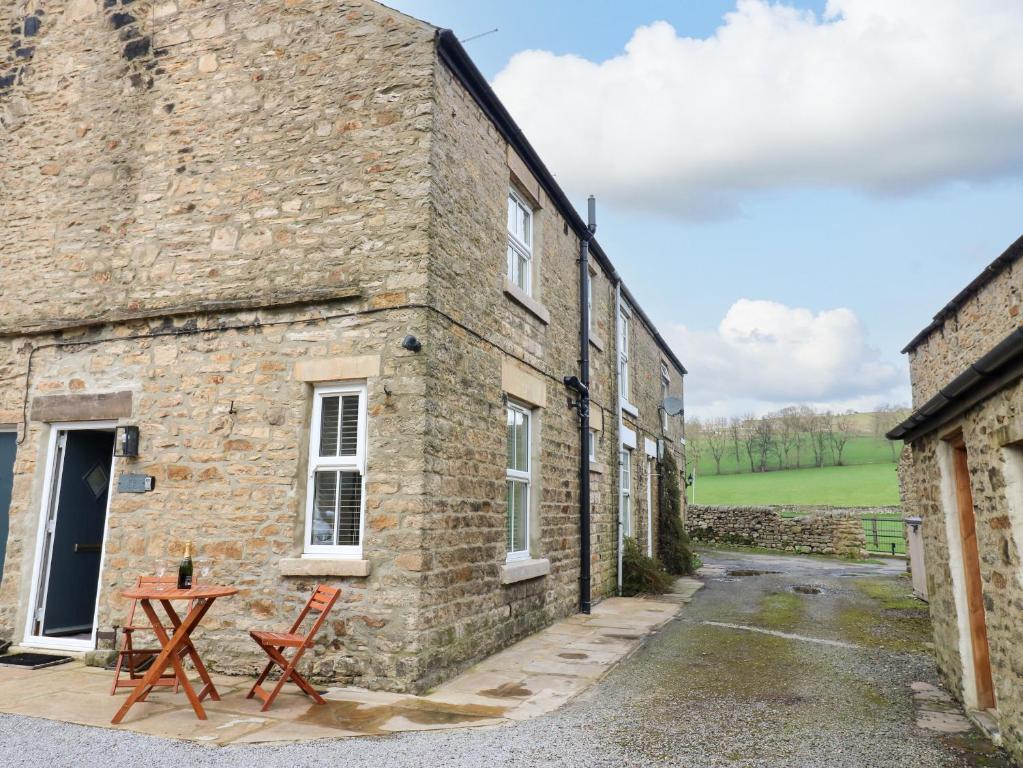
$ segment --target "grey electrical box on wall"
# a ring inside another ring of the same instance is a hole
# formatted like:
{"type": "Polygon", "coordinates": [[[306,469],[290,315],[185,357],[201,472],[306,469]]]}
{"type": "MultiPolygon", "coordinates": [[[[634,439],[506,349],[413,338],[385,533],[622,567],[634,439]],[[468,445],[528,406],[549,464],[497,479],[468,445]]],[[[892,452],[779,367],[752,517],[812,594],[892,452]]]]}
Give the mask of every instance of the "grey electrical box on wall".
{"type": "Polygon", "coordinates": [[[118,492],[125,493],[143,493],[152,491],[155,485],[155,477],[141,474],[123,474],[119,477],[118,486],[118,492]]]}

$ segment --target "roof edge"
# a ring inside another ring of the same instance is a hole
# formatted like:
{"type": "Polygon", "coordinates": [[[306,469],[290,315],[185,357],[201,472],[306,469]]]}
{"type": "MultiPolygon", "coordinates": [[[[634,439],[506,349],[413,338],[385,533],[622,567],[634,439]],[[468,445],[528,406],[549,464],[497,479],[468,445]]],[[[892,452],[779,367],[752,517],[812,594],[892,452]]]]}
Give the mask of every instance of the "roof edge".
{"type": "Polygon", "coordinates": [[[661,350],[684,375],[687,370],[627,288],[605,252],[589,232],[587,225],[512,117],[452,31],[448,29],[440,29],[437,36],[437,47],[440,58],[458,79],[508,142],[512,145],[558,208],[578,237],[590,239],[591,253],[610,278],[621,283],[623,295],[648,328],[661,350]]]}
{"type": "Polygon", "coordinates": [[[972,281],[935,315],[931,323],[914,337],[901,351],[904,354],[912,351],[931,335],[935,331],[942,327],[947,319],[954,314],[971,298],[1013,264],[1023,256],[1023,236],[1021,236],[993,261],[972,281]]]}
{"type": "Polygon", "coordinates": [[[1017,328],[950,382],[928,401],[918,408],[905,420],[886,434],[887,439],[910,442],[933,431],[1013,381],[1023,376],[1023,328],[1017,328]]]}

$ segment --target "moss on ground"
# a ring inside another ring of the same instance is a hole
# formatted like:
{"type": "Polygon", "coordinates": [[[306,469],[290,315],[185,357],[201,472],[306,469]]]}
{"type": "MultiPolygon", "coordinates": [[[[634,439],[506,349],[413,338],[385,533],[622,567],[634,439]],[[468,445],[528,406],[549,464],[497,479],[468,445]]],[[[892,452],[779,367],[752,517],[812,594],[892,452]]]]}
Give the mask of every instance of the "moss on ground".
{"type": "Polygon", "coordinates": [[[776,592],[765,595],[754,618],[754,625],[772,630],[789,631],[797,629],[803,620],[806,609],[805,600],[802,596],[788,592],[776,592]]]}

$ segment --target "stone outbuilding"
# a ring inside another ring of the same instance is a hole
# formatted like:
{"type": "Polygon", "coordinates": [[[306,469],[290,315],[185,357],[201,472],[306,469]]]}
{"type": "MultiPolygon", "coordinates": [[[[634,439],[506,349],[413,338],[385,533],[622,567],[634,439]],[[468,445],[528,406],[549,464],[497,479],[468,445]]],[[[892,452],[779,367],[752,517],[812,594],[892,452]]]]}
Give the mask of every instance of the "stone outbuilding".
{"type": "Polygon", "coordinates": [[[46,0],[15,0],[0,7],[0,141],[3,147],[0,261],[0,637],[30,648],[93,649],[127,610],[120,593],[142,574],[175,567],[186,541],[195,542],[198,578],[240,587],[204,619],[199,647],[215,670],[250,673],[262,661],[246,630],[287,625],[318,580],[341,586],[344,594],[310,659],[311,672],[322,680],[404,691],[420,691],[517,639],[616,591],[621,535],[655,551],[659,460],[668,451],[681,458],[683,367],[625,285],[588,227],[452,34],[367,0],[46,0]]]}
{"type": "Polygon", "coordinates": [[[1023,301],[1023,237],[1014,243],[944,308],[906,347],[911,367],[914,413],[887,436],[906,441],[908,448],[900,467],[905,513],[921,517],[926,580],[938,665],[946,684],[983,723],[995,727],[1016,759],[1023,762],[1023,380],[1023,334],[1020,312],[1023,301]]]}

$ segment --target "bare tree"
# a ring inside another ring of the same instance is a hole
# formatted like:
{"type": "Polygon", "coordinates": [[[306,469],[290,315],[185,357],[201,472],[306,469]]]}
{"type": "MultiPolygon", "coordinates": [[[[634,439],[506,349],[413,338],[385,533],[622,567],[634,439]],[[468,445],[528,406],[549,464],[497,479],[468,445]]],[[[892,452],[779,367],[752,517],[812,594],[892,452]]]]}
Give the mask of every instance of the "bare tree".
{"type": "Polygon", "coordinates": [[[709,421],[705,427],[704,442],[716,465],[716,474],[721,474],[721,461],[729,446],[730,437],[728,421],[722,418],[709,421]]]}
{"type": "Polygon", "coordinates": [[[756,426],[757,418],[751,413],[747,413],[742,417],[739,430],[740,436],[749,464],[751,473],[755,472],[755,457],[757,454],[757,439],[756,426]]]}
{"type": "Polygon", "coordinates": [[[686,427],[686,443],[685,450],[687,466],[690,468],[698,468],[699,460],[703,448],[705,431],[703,423],[697,418],[694,417],[687,420],[686,427]]]}
{"type": "Polygon", "coordinates": [[[798,406],[788,406],[780,411],[777,415],[776,420],[778,440],[778,445],[783,456],[785,467],[791,467],[790,455],[794,452],[796,459],[796,468],[799,468],[800,458],[799,454],[802,440],[803,425],[798,406]]]}
{"type": "Polygon", "coordinates": [[[729,421],[728,425],[728,429],[735,455],[737,471],[740,471],[741,465],[740,447],[742,430],[742,419],[733,416],[729,421]]]}
{"type": "Polygon", "coordinates": [[[829,442],[833,449],[835,456],[835,462],[837,466],[842,466],[843,462],[843,452],[853,429],[853,422],[850,417],[854,412],[849,411],[845,414],[839,415],[829,418],[830,428],[828,431],[829,442]]]}
{"type": "MultiPolygon", "coordinates": [[[[880,407],[874,414],[875,435],[882,436],[893,429],[910,415],[911,411],[908,407],[888,404],[880,407]]],[[[897,461],[903,442],[889,440],[888,442],[893,462],[897,461]]]]}
{"type": "Polygon", "coordinates": [[[766,472],[768,456],[774,449],[775,440],[773,419],[766,417],[752,420],[751,430],[753,439],[753,445],[757,455],[759,471],[766,472]]]}
{"type": "Polygon", "coordinates": [[[819,468],[824,467],[825,455],[828,444],[828,433],[830,429],[830,414],[818,413],[811,408],[807,408],[807,431],[810,439],[810,443],[813,453],[815,466],[819,468]]]}

